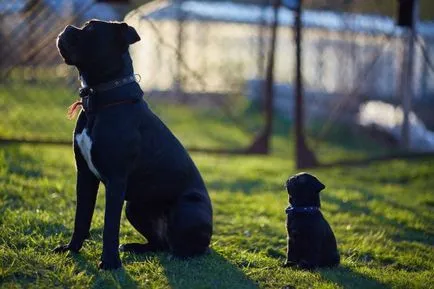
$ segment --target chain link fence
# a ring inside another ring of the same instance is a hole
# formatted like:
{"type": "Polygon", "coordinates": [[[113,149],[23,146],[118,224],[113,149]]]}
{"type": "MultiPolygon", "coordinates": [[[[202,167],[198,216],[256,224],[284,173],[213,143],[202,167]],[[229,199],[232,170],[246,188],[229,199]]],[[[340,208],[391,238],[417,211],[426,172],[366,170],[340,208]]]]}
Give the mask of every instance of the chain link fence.
{"type": "MultiPolygon", "coordinates": [[[[303,14],[303,52],[302,67],[308,140],[314,152],[326,160],[337,160],[347,157],[340,154],[341,149],[353,151],[352,155],[361,158],[375,157],[401,151],[402,120],[404,116],[402,101],[407,95],[402,84],[408,76],[406,72],[409,37],[408,31],[395,25],[394,19],[380,16],[305,10],[303,14]]],[[[270,24],[274,21],[273,10],[268,1],[255,4],[189,1],[167,2],[162,1],[157,4],[147,5],[128,14],[126,21],[138,29],[142,35],[146,35],[146,41],[132,48],[137,70],[144,81],[142,86],[152,99],[175,99],[191,106],[216,107],[225,112],[225,116],[243,131],[250,133],[251,138],[258,133],[259,126],[249,127],[249,118],[239,112],[243,109],[236,105],[247,101],[260,107],[264,100],[265,71],[271,35],[270,24]]],[[[434,56],[434,52],[431,48],[434,37],[434,26],[429,23],[421,23],[414,38],[415,48],[412,54],[411,94],[413,111],[410,115],[410,150],[415,151],[430,151],[434,149],[434,135],[429,129],[434,128],[434,119],[429,112],[434,106],[434,77],[431,60],[434,56]]],[[[294,40],[294,12],[281,6],[278,16],[278,37],[275,54],[276,60],[274,71],[274,104],[276,119],[293,121],[294,112],[295,45],[294,40]]]]}
{"type": "Polygon", "coordinates": [[[75,70],[65,65],[57,52],[56,43],[57,36],[67,24],[79,25],[92,18],[98,18],[118,20],[123,19],[124,9],[104,4],[97,4],[90,0],[78,1],[17,0],[0,1],[0,109],[1,113],[0,126],[0,139],[4,142],[16,141],[21,142],[51,143],[70,144],[74,122],[67,120],[66,111],[68,107],[77,97],[79,84],[75,70]]]}
{"type": "MultiPolygon", "coordinates": [[[[264,127],[264,105],[266,73],[270,53],[274,12],[271,2],[263,0],[251,4],[235,2],[203,1],[156,1],[131,10],[125,17],[126,22],[136,28],[143,40],[129,48],[147,100],[189,148],[222,149],[247,148],[264,127]]],[[[405,50],[408,45],[408,33],[395,25],[394,20],[387,17],[322,11],[304,10],[302,15],[303,31],[303,50],[302,66],[307,140],[321,162],[341,160],[354,156],[364,158],[386,154],[399,150],[403,114],[400,109],[404,95],[401,85],[406,75],[401,71],[407,62],[405,50]]],[[[67,5],[57,10],[43,1],[28,1],[34,5],[18,7],[21,1],[10,1],[14,7],[0,11],[0,73],[1,77],[0,100],[0,138],[4,140],[18,140],[69,143],[73,122],[67,120],[65,110],[76,97],[78,85],[75,72],[62,63],[55,47],[55,38],[66,24],[74,23],[80,25],[90,18],[107,18],[118,21],[114,15],[90,16],[89,11],[100,5],[88,0],[86,5],[67,5]]],[[[434,149],[434,138],[430,130],[434,130],[434,74],[431,59],[434,59],[434,25],[421,22],[414,38],[412,85],[412,106],[414,113],[410,115],[411,150],[426,151],[434,149]]],[[[294,106],[295,51],[294,34],[294,11],[280,6],[277,19],[278,24],[273,83],[274,131],[272,137],[274,149],[287,152],[290,145],[294,106]]]]}

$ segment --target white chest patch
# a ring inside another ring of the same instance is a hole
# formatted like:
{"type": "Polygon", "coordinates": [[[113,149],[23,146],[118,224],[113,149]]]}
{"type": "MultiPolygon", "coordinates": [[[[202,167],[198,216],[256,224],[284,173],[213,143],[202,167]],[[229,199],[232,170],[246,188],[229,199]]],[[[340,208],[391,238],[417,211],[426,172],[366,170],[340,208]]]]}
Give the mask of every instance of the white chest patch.
{"type": "Polygon", "coordinates": [[[81,153],[83,157],[87,163],[89,168],[98,179],[102,179],[101,178],[99,173],[92,162],[91,155],[92,141],[88,134],[87,133],[87,129],[83,129],[82,133],[76,135],[76,141],[80,149],[81,153]]]}

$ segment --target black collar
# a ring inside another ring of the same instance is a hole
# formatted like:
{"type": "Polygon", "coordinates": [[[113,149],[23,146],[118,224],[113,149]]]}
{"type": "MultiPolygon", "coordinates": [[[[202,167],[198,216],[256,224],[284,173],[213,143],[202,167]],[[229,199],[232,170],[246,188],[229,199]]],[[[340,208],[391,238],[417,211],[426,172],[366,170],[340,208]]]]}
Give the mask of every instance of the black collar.
{"type": "Polygon", "coordinates": [[[295,213],[311,213],[318,212],[320,208],[318,207],[291,207],[291,206],[285,209],[286,214],[295,213]]]}
{"type": "MultiPolygon", "coordinates": [[[[82,86],[79,90],[79,94],[82,100],[80,104],[81,104],[83,108],[86,113],[93,113],[97,108],[96,98],[94,96],[102,93],[100,92],[105,92],[109,91],[113,89],[119,88],[128,84],[136,82],[136,78],[134,74],[121,78],[116,79],[109,82],[103,83],[93,86],[87,86],[83,78],[81,78],[82,86]]],[[[111,101],[107,98],[107,103],[104,104],[104,106],[108,106],[128,102],[132,102],[132,100],[115,100],[111,101]]]]}
{"type": "Polygon", "coordinates": [[[107,91],[112,89],[117,88],[122,86],[136,81],[135,75],[130,75],[125,77],[116,79],[112,81],[96,85],[91,87],[87,85],[83,79],[81,79],[82,85],[82,86],[79,90],[80,97],[85,97],[95,93],[100,92],[107,91]]]}

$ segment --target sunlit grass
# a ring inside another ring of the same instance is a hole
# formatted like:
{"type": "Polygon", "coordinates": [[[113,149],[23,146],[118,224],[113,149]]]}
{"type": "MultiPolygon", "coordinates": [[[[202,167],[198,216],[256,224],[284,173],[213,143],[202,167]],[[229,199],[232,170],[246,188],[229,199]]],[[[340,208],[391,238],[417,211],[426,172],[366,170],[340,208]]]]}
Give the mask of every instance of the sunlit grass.
{"type": "MultiPolygon", "coordinates": [[[[312,272],[281,268],[285,251],[284,209],[287,204],[287,196],[282,185],[289,174],[295,173],[291,159],[275,155],[267,157],[254,157],[212,156],[204,154],[192,154],[209,188],[215,211],[215,230],[212,242],[212,255],[186,261],[173,260],[168,254],[155,254],[144,256],[122,254],[124,269],[113,272],[99,272],[96,267],[101,249],[103,218],[103,191],[99,196],[91,233],[92,237],[86,244],[79,255],[54,255],[50,250],[58,244],[67,241],[72,231],[75,203],[74,189],[75,175],[71,149],[67,148],[22,145],[0,147],[0,285],[5,288],[16,286],[40,288],[50,287],[87,288],[284,288],[348,288],[429,288],[433,285],[434,254],[434,197],[431,190],[434,185],[434,158],[418,161],[405,161],[397,160],[356,168],[341,167],[312,170],[328,186],[322,195],[323,212],[335,231],[343,262],[339,268],[312,272]]],[[[121,241],[142,241],[141,236],[122,218],[121,241]]]]}
{"type": "MultiPolygon", "coordinates": [[[[215,215],[215,228],[210,255],[187,261],[174,260],[167,254],[155,254],[144,256],[122,254],[124,269],[113,272],[99,272],[96,267],[101,253],[104,204],[103,189],[99,196],[92,226],[91,237],[79,255],[58,255],[50,252],[57,244],[67,242],[72,232],[75,206],[75,172],[71,147],[19,145],[0,146],[0,288],[50,288],[54,287],[71,288],[291,288],[431,288],[434,281],[434,197],[431,190],[434,185],[434,158],[416,161],[395,160],[356,168],[340,167],[311,170],[328,186],[322,195],[323,212],[335,231],[343,262],[340,268],[311,272],[283,268],[279,265],[284,261],[286,235],[284,226],[287,197],[283,185],[288,175],[294,174],[293,145],[290,122],[276,116],[272,144],[272,154],[268,156],[234,156],[197,153],[192,155],[204,177],[213,202],[215,215]]],[[[0,86],[0,136],[12,137],[70,139],[74,123],[65,117],[66,107],[77,97],[74,93],[59,86],[24,85],[0,86]]],[[[261,126],[261,118],[254,107],[244,103],[238,107],[238,117],[244,120],[245,126],[238,126],[217,109],[192,108],[146,98],[150,105],[186,146],[217,148],[240,148],[248,145],[261,126]]],[[[325,138],[321,136],[322,125],[314,124],[309,130],[309,140],[321,161],[364,157],[382,152],[384,148],[345,126],[333,125],[325,138]]],[[[122,217],[121,242],[144,241],[122,217]]]]}
{"type": "MultiPolygon", "coordinates": [[[[66,112],[69,105],[78,98],[78,93],[54,81],[39,83],[13,82],[0,86],[0,138],[10,138],[59,141],[67,142],[72,140],[71,136],[75,121],[67,118],[66,112]]],[[[189,105],[176,104],[145,96],[145,100],[170,128],[186,147],[220,149],[237,149],[246,148],[263,127],[263,116],[257,108],[257,104],[249,103],[241,97],[234,99],[231,108],[235,121],[227,115],[222,107],[216,104],[206,108],[189,105]]],[[[308,140],[312,148],[321,162],[329,162],[351,158],[365,158],[370,156],[384,154],[387,150],[381,145],[349,126],[334,123],[330,126],[321,123],[311,123],[307,130],[308,140]]],[[[293,124],[277,113],[274,118],[273,135],[271,141],[272,152],[276,155],[280,155],[286,158],[294,153],[292,137],[293,124]]]]}

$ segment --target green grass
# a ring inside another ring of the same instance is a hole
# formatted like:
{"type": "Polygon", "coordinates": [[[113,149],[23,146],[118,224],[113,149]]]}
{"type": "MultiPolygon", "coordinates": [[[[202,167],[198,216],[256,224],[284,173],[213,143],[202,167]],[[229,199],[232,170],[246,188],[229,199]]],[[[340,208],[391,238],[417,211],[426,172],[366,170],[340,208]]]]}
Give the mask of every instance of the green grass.
{"type": "MultiPolygon", "coordinates": [[[[113,272],[99,272],[96,266],[101,250],[103,218],[103,191],[99,195],[91,232],[92,238],[85,245],[80,254],[58,255],[49,251],[58,244],[67,242],[72,230],[74,214],[74,183],[75,175],[71,150],[57,147],[20,145],[0,147],[0,270],[0,288],[27,287],[102,288],[281,288],[287,285],[291,288],[433,288],[434,276],[434,197],[431,190],[434,185],[434,159],[419,161],[394,161],[356,168],[341,167],[313,170],[328,187],[322,194],[323,212],[335,231],[343,262],[339,268],[309,272],[279,267],[284,260],[285,246],[284,209],[287,204],[287,197],[283,187],[284,179],[294,172],[291,159],[276,156],[258,157],[211,156],[204,154],[193,154],[209,188],[215,211],[215,231],[212,242],[213,254],[188,261],[173,260],[168,254],[156,254],[141,256],[122,254],[124,269],[113,272]]],[[[142,241],[141,236],[122,218],[121,241],[142,241]]]]}
{"type": "MultiPolygon", "coordinates": [[[[416,161],[396,160],[359,167],[339,167],[311,170],[328,186],[322,195],[322,210],[335,232],[342,257],[342,265],[335,269],[327,269],[310,272],[280,267],[284,260],[286,235],[284,226],[287,197],[283,185],[288,175],[295,174],[292,149],[292,138],[288,136],[290,123],[278,119],[275,125],[273,140],[273,153],[269,156],[237,156],[193,154],[194,159],[203,175],[210,192],[215,212],[215,228],[210,255],[186,261],[173,260],[168,254],[153,254],[142,256],[122,253],[124,268],[113,272],[101,272],[96,269],[101,252],[104,204],[104,189],[100,192],[94,217],[90,240],[86,242],[80,254],[55,254],[50,251],[58,244],[67,242],[72,232],[75,206],[75,173],[71,147],[12,145],[0,145],[0,288],[211,288],[434,288],[434,194],[434,157],[416,161]]],[[[75,98],[72,93],[54,85],[49,89],[40,86],[26,87],[0,87],[0,135],[12,135],[18,131],[32,137],[38,136],[70,138],[73,123],[64,117],[64,108],[75,98]]],[[[152,106],[170,126],[183,143],[189,145],[215,147],[237,147],[247,145],[259,125],[258,116],[245,105],[241,113],[250,120],[247,129],[240,129],[216,111],[196,110],[153,102],[152,106]]],[[[372,150],[385,150],[368,139],[360,138],[352,140],[347,137],[353,133],[336,125],[325,140],[309,139],[320,144],[318,150],[320,159],[326,161],[342,158],[370,156],[372,150]]],[[[120,242],[144,241],[123,216],[120,242]]]]}
{"type": "MultiPolygon", "coordinates": [[[[48,81],[32,84],[15,80],[0,86],[0,138],[11,138],[58,141],[70,141],[75,121],[67,119],[66,113],[69,105],[78,98],[77,92],[67,89],[58,81],[48,81]]],[[[169,126],[187,147],[216,148],[244,148],[250,144],[263,125],[263,118],[257,108],[252,104],[247,103],[243,98],[231,99],[231,108],[234,112],[237,123],[230,119],[220,107],[211,109],[199,108],[192,109],[188,106],[170,104],[145,97],[151,107],[169,126]]],[[[316,123],[307,131],[311,145],[321,162],[330,162],[350,158],[364,158],[383,154],[388,151],[375,141],[365,137],[360,137],[360,132],[346,126],[334,124],[330,130],[324,130],[324,123],[316,123]]],[[[274,123],[274,134],[272,140],[273,153],[286,157],[293,154],[292,139],[292,123],[276,115],[274,123]]]]}
{"type": "Polygon", "coordinates": [[[74,126],[74,122],[67,119],[67,108],[74,100],[78,98],[78,95],[66,88],[55,83],[46,82],[43,84],[30,85],[22,82],[16,82],[0,85],[0,112],[2,116],[0,120],[0,136],[9,138],[13,137],[33,139],[38,138],[53,140],[70,140],[72,135],[72,130],[74,126]]]}

